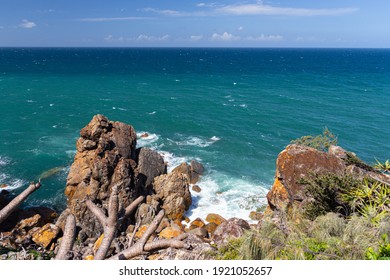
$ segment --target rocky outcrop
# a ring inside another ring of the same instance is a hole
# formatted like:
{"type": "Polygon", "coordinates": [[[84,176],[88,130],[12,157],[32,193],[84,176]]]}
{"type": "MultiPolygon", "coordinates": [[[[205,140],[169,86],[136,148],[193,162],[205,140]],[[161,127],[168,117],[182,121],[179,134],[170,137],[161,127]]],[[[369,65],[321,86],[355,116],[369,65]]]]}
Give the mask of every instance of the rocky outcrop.
{"type": "Polygon", "coordinates": [[[338,175],[350,175],[357,179],[370,178],[386,184],[390,186],[390,176],[376,171],[370,166],[358,159],[355,154],[349,152],[338,146],[330,146],[329,151],[325,152],[301,145],[292,144],[286,147],[279,155],[276,162],[276,172],[274,184],[267,195],[268,204],[270,208],[266,213],[273,213],[269,210],[285,211],[295,203],[299,203],[305,200],[305,185],[300,183],[300,179],[309,177],[313,175],[333,174],[338,175]]]}
{"type": "Polygon", "coordinates": [[[171,173],[157,177],[153,183],[154,190],[156,194],[155,196],[158,200],[162,201],[162,207],[165,211],[165,216],[172,220],[182,220],[184,216],[185,211],[188,210],[192,202],[191,193],[190,195],[188,178],[184,174],[177,172],[171,172],[171,173]]]}
{"type": "Polygon", "coordinates": [[[76,145],[77,151],[74,160],[67,178],[67,182],[65,192],[68,198],[68,207],[70,211],[76,218],[77,223],[81,226],[83,232],[89,237],[96,237],[100,236],[102,229],[101,225],[87,208],[85,202],[88,198],[107,210],[109,196],[114,185],[118,186],[119,199],[121,208],[128,206],[137,195],[135,189],[134,171],[136,167],[136,134],[133,128],[129,125],[119,122],[112,122],[102,115],[96,115],[87,126],[82,129],[76,145]]]}
{"type": "Polygon", "coordinates": [[[267,196],[268,203],[272,210],[284,210],[295,201],[303,201],[303,191],[304,186],[299,183],[300,179],[310,175],[311,174],[321,174],[332,173],[340,175],[344,173],[346,166],[345,162],[336,155],[316,150],[317,149],[299,145],[293,144],[286,147],[279,155],[276,162],[276,169],[275,180],[273,185],[267,196]]]}
{"type": "Polygon", "coordinates": [[[200,163],[194,160],[192,160],[189,164],[185,162],[176,167],[172,172],[175,173],[180,173],[186,176],[190,184],[196,184],[199,180],[201,175],[203,175],[205,170],[203,165],[200,163]]]}
{"type": "Polygon", "coordinates": [[[139,189],[139,192],[145,194],[151,194],[152,185],[154,178],[167,173],[167,167],[162,156],[156,151],[145,147],[143,147],[138,150],[138,166],[136,170],[137,176],[137,189],[139,189]]]}

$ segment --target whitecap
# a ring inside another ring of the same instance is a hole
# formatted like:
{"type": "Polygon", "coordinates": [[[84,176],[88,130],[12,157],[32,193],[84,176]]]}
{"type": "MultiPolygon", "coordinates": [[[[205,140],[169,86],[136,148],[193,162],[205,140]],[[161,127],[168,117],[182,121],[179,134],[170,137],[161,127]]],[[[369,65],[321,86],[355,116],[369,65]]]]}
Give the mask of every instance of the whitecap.
{"type": "Polygon", "coordinates": [[[240,218],[252,222],[249,217],[250,211],[255,211],[266,204],[266,196],[267,190],[264,185],[246,180],[242,178],[236,178],[217,172],[211,172],[207,175],[205,175],[197,185],[201,187],[202,191],[199,193],[192,192],[193,203],[186,214],[191,221],[199,217],[204,220],[209,213],[216,213],[227,219],[234,217],[240,218]]]}
{"type": "Polygon", "coordinates": [[[27,103],[36,103],[36,101],[32,100],[26,100],[27,103]]]}
{"type": "Polygon", "coordinates": [[[189,160],[189,158],[177,156],[172,153],[165,151],[158,151],[161,156],[163,157],[164,161],[167,165],[167,171],[170,172],[175,168],[184,162],[188,162],[189,160]]]}
{"type": "Polygon", "coordinates": [[[123,111],[129,111],[127,109],[119,107],[117,107],[118,110],[123,111]]]}
{"type": "Polygon", "coordinates": [[[147,114],[152,115],[156,114],[156,111],[152,111],[154,112],[150,112],[147,114]]]}
{"type": "Polygon", "coordinates": [[[6,190],[8,191],[20,188],[21,187],[26,184],[27,184],[27,181],[20,179],[10,179],[10,176],[6,174],[0,174],[0,184],[4,184],[7,186],[3,188],[0,188],[0,193],[2,190],[6,190]]]}
{"type": "Polygon", "coordinates": [[[9,164],[11,161],[8,157],[6,157],[0,156],[0,166],[4,166],[9,164]]]}
{"type": "Polygon", "coordinates": [[[217,141],[220,140],[218,137],[214,136],[212,138],[208,139],[203,139],[199,137],[194,136],[190,136],[183,140],[179,141],[175,141],[175,144],[181,146],[195,146],[203,148],[211,145],[217,141]]]}
{"type": "Polygon", "coordinates": [[[245,104],[240,104],[239,106],[243,108],[247,108],[247,105],[245,104]]]}
{"type": "Polygon", "coordinates": [[[53,107],[55,105],[52,103],[48,106],[53,107]]]}
{"type": "Polygon", "coordinates": [[[151,144],[152,144],[159,140],[159,136],[156,134],[143,131],[137,133],[137,147],[151,146],[151,144]]]}

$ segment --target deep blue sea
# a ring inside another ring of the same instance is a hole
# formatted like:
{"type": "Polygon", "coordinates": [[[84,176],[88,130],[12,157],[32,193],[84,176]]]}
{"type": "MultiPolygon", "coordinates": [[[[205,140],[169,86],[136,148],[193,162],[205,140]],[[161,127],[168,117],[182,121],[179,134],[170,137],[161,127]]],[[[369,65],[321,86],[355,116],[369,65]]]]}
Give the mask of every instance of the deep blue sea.
{"type": "Polygon", "coordinates": [[[132,124],[139,135],[146,131],[150,137],[138,141],[138,146],[149,146],[161,152],[169,163],[170,169],[183,161],[196,159],[205,165],[207,172],[199,184],[202,189],[201,194],[194,194],[194,204],[188,215],[192,218],[203,217],[210,212],[217,212],[228,218],[234,216],[248,218],[248,213],[265,203],[264,194],[272,186],[277,155],[293,139],[310,134],[320,134],[325,126],[338,136],[339,144],[369,163],[390,158],[390,50],[372,49],[143,49],[61,48],[0,48],[0,184],[7,184],[10,191],[17,192],[48,170],[59,167],[59,172],[43,181],[43,187],[29,198],[28,205],[50,205],[60,209],[67,203],[63,194],[67,173],[75,155],[75,142],[81,129],[98,113],[106,115],[109,119],[132,124]]]}

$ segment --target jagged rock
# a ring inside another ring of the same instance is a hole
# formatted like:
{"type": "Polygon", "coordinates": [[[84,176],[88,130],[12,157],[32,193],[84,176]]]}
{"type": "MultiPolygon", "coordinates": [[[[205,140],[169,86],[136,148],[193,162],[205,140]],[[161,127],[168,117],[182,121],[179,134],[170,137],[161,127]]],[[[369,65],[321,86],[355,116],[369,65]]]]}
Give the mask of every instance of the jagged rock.
{"type": "Polygon", "coordinates": [[[190,161],[190,165],[185,162],[184,162],[178,166],[174,169],[173,169],[172,173],[180,173],[185,175],[190,183],[195,185],[198,181],[200,177],[204,172],[204,168],[202,164],[194,160],[190,161]]]}
{"type": "Polygon", "coordinates": [[[272,210],[280,210],[285,211],[287,207],[295,201],[302,201],[304,197],[302,191],[304,187],[302,184],[299,184],[299,180],[311,174],[322,174],[331,173],[341,175],[344,173],[346,166],[345,162],[337,156],[308,147],[294,144],[293,144],[286,147],[279,155],[277,159],[275,181],[273,186],[267,196],[268,203],[272,210]]]}
{"type": "Polygon", "coordinates": [[[182,220],[184,214],[186,210],[188,210],[192,202],[191,195],[190,195],[188,178],[183,174],[175,172],[171,172],[171,173],[160,176],[154,179],[153,186],[156,194],[156,198],[163,202],[162,207],[165,211],[165,216],[172,220],[182,220]]]}
{"type": "Polygon", "coordinates": [[[200,163],[194,160],[193,159],[190,163],[190,167],[191,175],[190,183],[193,184],[197,183],[201,175],[203,175],[204,171],[205,171],[204,166],[200,163]]]}
{"type": "Polygon", "coordinates": [[[192,187],[192,191],[199,193],[200,193],[202,189],[197,185],[193,185],[192,187]]]}
{"type": "Polygon", "coordinates": [[[213,235],[215,231],[218,226],[216,223],[212,222],[211,222],[207,224],[206,224],[204,228],[206,229],[209,235],[209,236],[213,236],[213,235]]]}
{"type": "Polygon", "coordinates": [[[38,214],[36,214],[33,216],[22,220],[15,226],[14,231],[18,231],[25,230],[27,231],[33,228],[34,227],[39,227],[42,221],[42,216],[38,214]]]}
{"type": "Polygon", "coordinates": [[[182,163],[173,169],[171,173],[182,174],[187,178],[188,182],[190,182],[191,178],[191,170],[190,165],[189,165],[185,162],[182,163]]]}
{"type": "Polygon", "coordinates": [[[136,171],[138,175],[137,176],[137,189],[140,189],[139,193],[148,194],[147,190],[145,188],[150,188],[155,177],[162,175],[167,173],[167,167],[162,156],[156,151],[145,147],[139,149],[138,160],[138,166],[136,171]]]}
{"type": "Polygon", "coordinates": [[[227,243],[229,239],[241,237],[244,233],[245,231],[250,229],[250,226],[245,220],[237,218],[231,218],[217,227],[212,238],[212,239],[215,243],[215,244],[219,245],[227,243]]]}
{"type": "Polygon", "coordinates": [[[205,224],[203,220],[199,218],[195,219],[195,220],[191,222],[190,226],[190,230],[197,228],[200,228],[205,226],[205,224]]]}
{"type": "Polygon", "coordinates": [[[33,207],[24,209],[19,208],[12,213],[10,215],[4,222],[0,224],[0,232],[11,231],[17,227],[17,224],[26,219],[29,219],[38,214],[41,217],[38,225],[36,226],[41,226],[47,223],[51,223],[57,218],[58,214],[52,209],[42,206],[37,207],[33,207]]]}
{"type": "Polygon", "coordinates": [[[197,227],[192,229],[188,232],[191,233],[199,237],[204,238],[208,238],[209,236],[208,230],[204,227],[197,227]]]}
{"type": "Polygon", "coordinates": [[[207,222],[211,223],[215,223],[217,226],[223,223],[224,222],[226,222],[226,219],[225,219],[221,216],[219,214],[211,213],[207,215],[206,220],[207,222]]]}
{"type": "Polygon", "coordinates": [[[77,223],[82,228],[82,232],[89,237],[99,237],[102,231],[102,227],[95,217],[86,207],[85,201],[89,199],[102,206],[103,209],[107,209],[112,186],[118,185],[118,192],[120,208],[123,208],[129,205],[137,195],[135,189],[134,170],[136,167],[136,134],[133,128],[129,125],[119,122],[115,122],[109,121],[104,115],[96,115],[87,126],[82,129],[80,133],[80,137],[77,141],[77,152],[67,178],[65,193],[68,198],[68,209],[76,218],[77,223]]]}
{"type": "Polygon", "coordinates": [[[57,236],[60,231],[60,228],[53,224],[47,224],[33,234],[32,239],[35,243],[44,248],[47,248],[54,240],[57,236]]]}
{"type": "Polygon", "coordinates": [[[177,237],[181,234],[183,233],[183,231],[177,227],[171,227],[171,226],[163,229],[159,234],[160,237],[167,239],[171,239],[177,237]]]}

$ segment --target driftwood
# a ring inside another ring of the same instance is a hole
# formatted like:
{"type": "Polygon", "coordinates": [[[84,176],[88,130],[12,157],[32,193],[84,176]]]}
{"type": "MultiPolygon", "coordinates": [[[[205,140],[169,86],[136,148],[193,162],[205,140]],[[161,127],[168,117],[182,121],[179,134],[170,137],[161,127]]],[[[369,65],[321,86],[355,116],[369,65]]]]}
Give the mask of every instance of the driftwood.
{"type": "Polygon", "coordinates": [[[60,246],[59,250],[55,258],[55,260],[66,260],[70,258],[69,252],[71,251],[75,240],[76,232],[76,221],[74,215],[70,214],[68,214],[66,222],[63,237],[60,246]]]}
{"type": "Polygon", "coordinates": [[[0,210],[0,224],[14,211],[15,211],[20,204],[30,195],[41,186],[40,180],[37,184],[33,182],[21,193],[10,202],[4,208],[0,210]]]}
{"type": "Polygon", "coordinates": [[[185,234],[181,235],[178,239],[165,240],[161,240],[153,241],[149,243],[146,243],[150,237],[156,230],[161,222],[164,216],[164,210],[161,210],[158,214],[154,219],[143,235],[140,240],[133,245],[129,244],[129,248],[124,250],[121,252],[109,258],[111,260],[117,260],[130,259],[140,255],[144,254],[149,251],[151,251],[168,248],[170,247],[175,248],[185,248],[185,243],[179,239],[183,239],[187,236],[185,234]]]}

